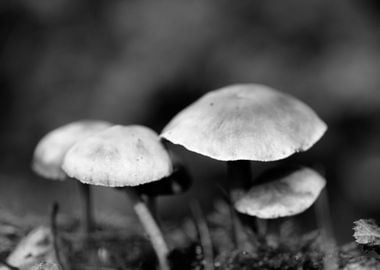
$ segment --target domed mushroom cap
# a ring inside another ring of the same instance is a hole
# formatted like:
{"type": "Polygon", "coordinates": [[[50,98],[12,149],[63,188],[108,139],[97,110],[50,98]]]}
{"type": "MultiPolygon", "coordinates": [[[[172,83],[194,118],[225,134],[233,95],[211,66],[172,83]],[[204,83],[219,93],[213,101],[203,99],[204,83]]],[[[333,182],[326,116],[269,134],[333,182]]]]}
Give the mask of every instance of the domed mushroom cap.
{"type": "Polygon", "coordinates": [[[85,120],[73,122],[60,127],[50,132],[43,137],[38,144],[34,152],[32,164],[32,169],[38,174],[46,178],[58,180],[65,180],[66,175],[61,168],[64,156],[70,147],[77,141],[95,133],[103,130],[112,125],[106,121],[85,120]]]}
{"type": "Polygon", "coordinates": [[[134,186],[159,180],[171,174],[173,170],[172,163],[168,153],[162,144],[157,134],[149,128],[135,125],[133,126],[114,126],[78,142],[68,151],[64,159],[63,166],[63,170],[71,177],[75,178],[84,183],[98,185],[115,187],[134,186]]]}
{"type": "Polygon", "coordinates": [[[271,219],[281,217],[290,216],[301,213],[310,207],[315,202],[326,183],[325,179],[323,177],[313,170],[308,168],[302,168],[271,182],[252,187],[248,192],[235,201],[235,207],[238,212],[252,216],[254,216],[265,219],[271,219]]]}
{"type": "Polygon", "coordinates": [[[298,151],[305,151],[321,138],[327,128],[326,124],[316,115],[312,109],[302,102],[288,95],[279,92],[266,86],[255,84],[242,84],[225,87],[208,93],[176,115],[163,130],[161,136],[173,143],[182,145],[189,150],[222,161],[243,160],[271,161],[285,158],[298,151]]]}

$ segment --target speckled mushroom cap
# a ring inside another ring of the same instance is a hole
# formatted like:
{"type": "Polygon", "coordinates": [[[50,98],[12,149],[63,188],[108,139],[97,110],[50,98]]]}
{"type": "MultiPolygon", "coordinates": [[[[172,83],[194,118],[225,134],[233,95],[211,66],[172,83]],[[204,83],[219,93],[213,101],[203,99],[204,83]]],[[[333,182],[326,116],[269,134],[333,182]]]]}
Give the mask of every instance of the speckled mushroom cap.
{"type": "Polygon", "coordinates": [[[306,210],[315,202],[326,183],[325,179],[319,174],[313,170],[308,168],[302,168],[277,179],[271,182],[255,186],[236,200],[234,204],[237,211],[241,213],[265,219],[270,219],[295,215],[300,213],[306,210]]]}
{"type": "Polygon", "coordinates": [[[83,120],[70,123],[60,127],[50,132],[43,137],[38,144],[34,152],[32,164],[32,169],[38,174],[48,179],[63,180],[66,178],[66,174],[62,171],[61,167],[64,156],[70,147],[77,141],[102,130],[112,125],[110,123],[103,121],[87,120],[83,120]]]}
{"type": "Polygon", "coordinates": [[[171,174],[173,170],[173,166],[168,153],[160,141],[160,139],[154,131],[144,126],[133,125],[129,126],[114,126],[78,142],[68,151],[64,159],[63,166],[63,170],[71,177],[75,178],[84,183],[96,185],[116,187],[131,186],[135,186],[151,182],[157,181],[171,174]]]}
{"type": "Polygon", "coordinates": [[[272,161],[285,158],[298,151],[305,151],[318,141],[327,129],[326,125],[309,106],[291,96],[279,92],[266,86],[257,84],[239,84],[225,87],[208,93],[176,115],[162,131],[161,136],[175,144],[180,144],[189,150],[222,161],[243,160],[272,161]]]}

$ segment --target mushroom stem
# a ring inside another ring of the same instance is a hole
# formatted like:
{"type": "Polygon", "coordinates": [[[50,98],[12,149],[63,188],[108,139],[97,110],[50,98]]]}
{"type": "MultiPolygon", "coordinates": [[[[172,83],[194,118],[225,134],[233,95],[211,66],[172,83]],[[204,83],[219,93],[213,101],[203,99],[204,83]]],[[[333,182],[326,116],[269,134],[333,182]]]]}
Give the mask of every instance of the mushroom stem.
{"type": "Polygon", "coordinates": [[[80,197],[82,201],[82,219],[83,225],[82,227],[83,233],[86,239],[88,239],[89,235],[93,228],[93,224],[92,205],[92,201],[91,194],[90,185],[81,183],[82,182],[77,181],[80,194],[80,197]]]}
{"type": "Polygon", "coordinates": [[[203,249],[204,259],[204,269],[207,270],[215,270],[214,263],[213,245],[212,241],[209,228],[207,224],[207,221],[205,217],[202,212],[202,210],[198,201],[192,201],[190,205],[190,209],[192,213],[195,225],[197,230],[198,238],[200,241],[201,245],[203,249]]]}
{"type": "Polygon", "coordinates": [[[338,269],[338,259],[336,243],[334,234],[331,222],[331,216],[329,204],[328,195],[326,189],[321,192],[319,199],[316,201],[315,210],[318,224],[321,231],[322,241],[322,248],[325,252],[324,263],[324,269],[330,270],[334,270],[338,269]]]}
{"type": "Polygon", "coordinates": [[[231,222],[232,230],[234,235],[233,236],[233,240],[236,248],[240,250],[245,250],[246,248],[246,243],[249,242],[246,232],[238,213],[234,210],[232,206],[231,207],[231,213],[230,211],[232,221],[231,222]]]}
{"type": "Polygon", "coordinates": [[[256,228],[255,227],[258,240],[259,241],[261,242],[265,242],[265,237],[267,233],[268,227],[268,221],[264,219],[260,219],[256,217],[254,217],[254,220],[256,228]]]}
{"type": "Polygon", "coordinates": [[[160,270],[169,270],[170,268],[167,261],[167,256],[169,252],[168,248],[161,231],[144,201],[141,198],[133,188],[125,188],[126,192],[129,198],[132,202],[134,210],[140,221],[145,230],[149,237],[158,259],[160,270]]]}
{"type": "Polygon", "coordinates": [[[250,187],[250,184],[252,177],[250,162],[251,161],[245,160],[237,160],[235,161],[228,161],[227,164],[227,172],[229,180],[231,184],[231,188],[238,189],[246,189],[250,187]]]}
{"type": "Polygon", "coordinates": [[[58,212],[59,210],[59,206],[57,202],[54,202],[52,206],[51,214],[50,227],[51,225],[52,236],[53,248],[57,263],[60,269],[64,270],[67,268],[66,267],[63,263],[63,261],[61,257],[61,254],[59,250],[58,239],[57,219],[58,212]]]}

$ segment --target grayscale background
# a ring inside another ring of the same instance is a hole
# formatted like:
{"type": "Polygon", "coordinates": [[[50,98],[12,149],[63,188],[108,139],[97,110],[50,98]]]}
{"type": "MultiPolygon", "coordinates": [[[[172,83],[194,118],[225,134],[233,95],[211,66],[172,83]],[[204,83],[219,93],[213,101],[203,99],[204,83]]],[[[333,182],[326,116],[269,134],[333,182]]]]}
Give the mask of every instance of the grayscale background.
{"type": "MultiPolygon", "coordinates": [[[[310,105],[330,126],[324,138],[306,153],[298,154],[283,162],[298,163],[311,166],[323,172],[326,176],[334,226],[340,243],[351,240],[352,221],[359,218],[380,218],[380,6],[377,0],[349,0],[345,1],[317,0],[264,1],[246,0],[233,1],[221,0],[164,0],[160,1],[128,0],[0,0],[0,208],[22,215],[46,215],[51,203],[57,199],[65,213],[76,213],[78,200],[76,186],[73,182],[54,182],[40,178],[31,172],[30,163],[34,147],[45,133],[63,124],[85,118],[106,120],[121,124],[145,124],[159,132],[176,112],[208,91],[231,83],[254,82],[266,84],[295,96],[310,105]]],[[[194,185],[189,194],[161,199],[160,205],[163,218],[180,218],[186,211],[189,197],[198,197],[207,209],[212,209],[212,199],[218,196],[216,185],[226,185],[224,164],[186,151],[178,146],[173,148],[188,165],[194,179],[194,185]]],[[[99,213],[129,213],[128,201],[118,192],[98,187],[95,193],[96,206],[99,213]]],[[[253,163],[253,174],[279,163],[253,163]]]]}

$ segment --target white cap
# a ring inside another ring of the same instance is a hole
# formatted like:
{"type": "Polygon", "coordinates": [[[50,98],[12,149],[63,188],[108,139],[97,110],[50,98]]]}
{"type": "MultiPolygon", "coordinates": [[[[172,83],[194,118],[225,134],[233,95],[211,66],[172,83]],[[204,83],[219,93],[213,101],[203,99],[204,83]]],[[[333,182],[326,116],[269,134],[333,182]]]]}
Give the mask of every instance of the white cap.
{"type": "Polygon", "coordinates": [[[129,186],[134,186],[159,180],[171,174],[173,170],[173,166],[168,153],[160,141],[160,139],[154,131],[146,127],[137,125],[129,126],[121,126],[117,125],[109,128],[101,132],[80,141],[73,146],[67,153],[64,159],[62,168],[68,175],[84,183],[96,185],[116,187],[129,186]]]}
{"type": "Polygon", "coordinates": [[[326,183],[325,179],[320,174],[309,168],[303,168],[281,176],[277,176],[277,180],[267,183],[255,186],[235,201],[235,207],[238,212],[252,216],[265,219],[270,219],[295,215],[300,213],[306,210],[315,202],[326,183]]]}
{"type": "Polygon", "coordinates": [[[304,151],[308,149],[321,138],[327,128],[326,124],[322,121],[310,107],[293,97],[279,92],[266,86],[257,84],[239,84],[225,87],[208,93],[176,115],[163,130],[161,136],[175,144],[179,144],[191,151],[219,160],[227,161],[240,160],[271,161],[282,159],[287,157],[298,151],[304,151]]]}
{"type": "Polygon", "coordinates": [[[62,171],[61,167],[64,156],[70,147],[77,141],[111,126],[109,122],[90,120],[83,120],[70,123],[60,127],[50,132],[43,137],[38,144],[34,152],[32,167],[33,170],[40,175],[49,179],[59,180],[63,180],[66,178],[66,174],[62,171]]]}

